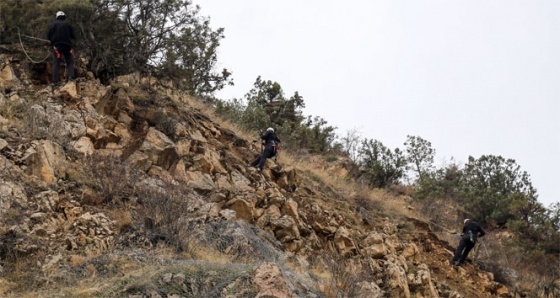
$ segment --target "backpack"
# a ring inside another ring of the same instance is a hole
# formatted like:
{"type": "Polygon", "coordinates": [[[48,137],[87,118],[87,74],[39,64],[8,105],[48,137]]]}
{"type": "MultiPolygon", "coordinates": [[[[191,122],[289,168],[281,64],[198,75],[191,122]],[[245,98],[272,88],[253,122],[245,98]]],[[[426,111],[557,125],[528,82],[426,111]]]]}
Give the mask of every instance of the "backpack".
{"type": "MultiPolygon", "coordinates": [[[[273,143],[268,145],[272,147],[272,156],[271,154],[270,158],[275,157],[275,161],[277,159],[277,155],[279,151],[279,147],[278,143],[277,143],[273,141],[271,142],[273,143]]],[[[269,148],[271,147],[266,146],[269,148]]]]}

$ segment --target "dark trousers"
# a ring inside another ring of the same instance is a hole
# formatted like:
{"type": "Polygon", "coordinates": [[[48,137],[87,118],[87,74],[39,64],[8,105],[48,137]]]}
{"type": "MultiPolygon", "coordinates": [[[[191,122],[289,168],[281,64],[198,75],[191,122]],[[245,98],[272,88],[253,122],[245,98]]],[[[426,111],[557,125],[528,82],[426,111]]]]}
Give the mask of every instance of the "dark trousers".
{"type": "Polygon", "coordinates": [[[452,261],[454,262],[458,261],[458,264],[462,264],[464,262],[468,255],[471,249],[474,247],[475,243],[471,242],[469,238],[467,237],[468,238],[462,237],[464,238],[461,238],[460,242],[457,248],[454,256],[452,261]]]}
{"type": "Polygon", "coordinates": [[[274,156],[275,152],[274,151],[274,147],[270,146],[266,146],[262,154],[253,161],[250,165],[253,166],[257,166],[258,164],[258,169],[262,170],[264,166],[267,159],[274,156]]]}
{"type": "Polygon", "coordinates": [[[55,50],[53,47],[53,63],[52,84],[58,84],[60,80],[59,76],[59,72],[60,62],[63,56],[66,63],[67,77],[68,81],[72,81],[74,78],[74,60],[73,56],[71,52],[71,47],[63,46],[57,46],[58,53],[60,53],[60,58],[58,58],[55,50]]]}

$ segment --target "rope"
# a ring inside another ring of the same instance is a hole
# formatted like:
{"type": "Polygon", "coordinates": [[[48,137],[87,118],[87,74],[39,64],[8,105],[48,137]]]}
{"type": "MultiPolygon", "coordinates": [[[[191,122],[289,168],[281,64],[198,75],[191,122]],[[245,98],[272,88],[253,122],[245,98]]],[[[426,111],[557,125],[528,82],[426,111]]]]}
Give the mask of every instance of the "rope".
{"type": "MultiPolygon", "coordinates": [[[[26,51],[23,45],[23,43],[21,39],[21,35],[18,26],[18,36],[22,50],[27,57],[31,62],[36,64],[41,63],[46,61],[51,54],[50,53],[41,61],[36,61],[31,58],[26,51]]],[[[44,41],[48,41],[43,39],[27,36],[26,36],[26,37],[35,39],[44,41]]]]}
{"type": "Polygon", "coordinates": [[[457,232],[449,230],[448,228],[441,225],[439,225],[431,221],[427,220],[420,220],[425,222],[427,222],[425,223],[431,224],[435,226],[437,226],[441,228],[447,232],[453,234],[457,234],[457,232]]]}

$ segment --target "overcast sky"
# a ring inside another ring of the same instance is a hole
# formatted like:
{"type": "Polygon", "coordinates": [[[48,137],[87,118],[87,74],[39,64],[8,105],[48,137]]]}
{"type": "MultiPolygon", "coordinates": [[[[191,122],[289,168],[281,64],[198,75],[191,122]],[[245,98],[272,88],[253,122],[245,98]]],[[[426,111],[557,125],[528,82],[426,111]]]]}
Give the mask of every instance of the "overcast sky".
{"type": "Polygon", "coordinates": [[[560,201],[560,54],[560,1],[556,0],[490,0],[470,1],[450,0],[387,1],[364,0],[285,0],[279,1],[263,0],[226,1],[222,0],[194,0],[201,8],[201,16],[210,16],[212,28],[225,28],[225,38],[220,42],[218,69],[226,68],[233,72],[235,87],[227,87],[216,95],[221,99],[241,98],[250,90],[257,76],[280,83],[287,97],[298,91],[305,101],[304,115],[322,116],[330,125],[338,127],[337,134],[342,137],[348,130],[357,129],[363,138],[374,139],[393,149],[397,147],[403,149],[407,134],[418,136],[431,142],[437,153],[436,162],[438,166],[452,158],[463,164],[469,156],[496,155],[514,159],[521,168],[529,173],[544,205],[560,201]]]}

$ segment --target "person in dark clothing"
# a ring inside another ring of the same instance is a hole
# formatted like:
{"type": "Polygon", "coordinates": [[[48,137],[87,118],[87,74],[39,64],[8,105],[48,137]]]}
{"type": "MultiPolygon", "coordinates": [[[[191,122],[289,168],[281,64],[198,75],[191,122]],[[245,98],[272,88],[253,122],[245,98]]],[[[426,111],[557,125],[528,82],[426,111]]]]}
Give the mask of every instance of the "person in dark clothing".
{"type": "Polygon", "coordinates": [[[268,128],[264,134],[260,137],[264,145],[264,149],[261,155],[254,160],[254,161],[250,163],[250,166],[257,166],[257,172],[261,172],[264,166],[267,159],[275,156],[276,154],[277,143],[281,142],[275,133],[273,128],[268,128]]]}
{"type": "Polygon", "coordinates": [[[50,26],[48,30],[47,37],[53,48],[53,65],[52,82],[53,86],[57,86],[59,83],[59,69],[61,57],[63,56],[66,63],[67,74],[69,82],[74,80],[74,72],[73,41],[75,38],[73,27],[67,22],[65,13],[59,10],[56,14],[56,19],[50,26]]]}
{"type": "Polygon", "coordinates": [[[479,224],[469,219],[465,219],[461,239],[456,251],[452,260],[452,264],[457,266],[461,266],[466,259],[470,251],[475,245],[478,237],[483,237],[485,234],[485,232],[479,224]]]}

